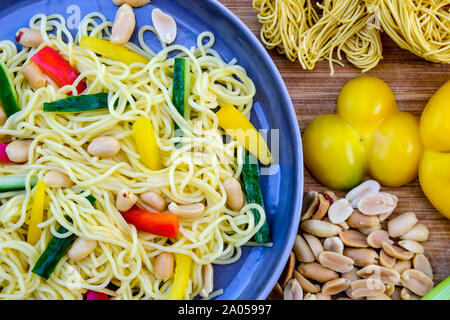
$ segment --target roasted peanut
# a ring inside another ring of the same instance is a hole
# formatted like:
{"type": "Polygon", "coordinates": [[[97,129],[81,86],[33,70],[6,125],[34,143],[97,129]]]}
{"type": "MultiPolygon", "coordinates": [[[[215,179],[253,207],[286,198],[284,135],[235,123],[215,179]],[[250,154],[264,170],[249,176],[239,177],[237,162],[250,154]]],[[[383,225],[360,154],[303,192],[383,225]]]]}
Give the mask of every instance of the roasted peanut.
{"type": "Polygon", "coordinates": [[[378,217],[380,221],[381,222],[385,221],[392,213],[393,212],[389,212],[387,213],[378,215],[378,217]]]}
{"type": "Polygon", "coordinates": [[[30,63],[23,67],[21,71],[33,89],[37,89],[41,88],[45,86],[47,82],[45,75],[42,71],[35,63],[31,62],[30,63]]]}
{"type": "Polygon", "coordinates": [[[78,237],[73,243],[70,250],[69,249],[68,255],[71,260],[75,262],[77,262],[81,261],[87,257],[90,253],[94,251],[97,246],[97,241],[95,240],[83,239],[85,238],[78,237]]]}
{"type": "Polygon", "coordinates": [[[303,300],[317,300],[316,296],[315,294],[307,293],[308,294],[304,295],[303,300]]]}
{"type": "Polygon", "coordinates": [[[368,245],[366,240],[367,236],[362,233],[355,230],[348,230],[344,231],[340,231],[339,236],[342,241],[346,246],[359,248],[363,248],[368,247],[368,245]]]}
{"type": "Polygon", "coordinates": [[[370,265],[363,268],[357,272],[357,275],[363,278],[371,278],[369,279],[375,278],[381,280],[383,283],[388,284],[396,285],[399,284],[400,280],[400,274],[395,270],[376,265],[370,265]]]}
{"type": "Polygon", "coordinates": [[[140,195],[141,200],[143,201],[151,207],[156,210],[161,212],[165,210],[166,206],[166,202],[164,198],[159,194],[156,192],[152,191],[148,191],[140,195]]]}
{"type": "Polygon", "coordinates": [[[339,276],[336,272],[330,269],[324,267],[318,263],[314,262],[310,263],[302,263],[297,267],[298,272],[307,278],[310,279],[323,283],[328,281],[334,279],[338,278],[339,276]]]}
{"type": "Polygon", "coordinates": [[[227,203],[230,208],[234,211],[240,211],[244,204],[244,196],[240,183],[234,178],[230,178],[226,180],[225,179],[224,183],[224,187],[227,194],[227,203]]]}
{"type": "Polygon", "coordinates": [[[327,190],[322,193],[327,199],[330,203],[331,204],[335,202],[339,199],[333,191],[327,190]]]}
{"type": "Polygon", "coordinates": [[[323,246],[321,242],[317,237],[307,233],[304,233],[303,236],[306,241],[308,244],[317,261],[319,256],[324,250],[323,246]]]}
{"type": "Polygon", "coordinates": [[[402,240],[398,242],[399,246],[411,252],[415,253],[419,253],[419,254],[424,252],[424,248],[420,243],[413,240],[402,240]]]}
{"type": "Polygon", "coordinates": [[[350,287],[351,281],[347,279],[343,278],[337,278],[339,279],[334,279],[327,282],[322,286],[322,293],[326,295],[335,295],[346,290],[350,287]]]}
{"type": "Polygon", "coordinates": [[[366,195],[359,200],[357,207],[359,211],[363,214],[368,215],[377,215],[388,214],[392,213],[395,209],[397,205],[398,199],[395,195],[392,195],[388,193],[383,192],[379,192],[375,194],[370,194],[366,195]]]}
{"type": "Polygon", "coordinates": [[[32,141],[28,140],[16,140],[9,143],[6,148],[6,153],[10,161],[17,163],[23,163],[27,161],[28,161],[29,153],[30,146],[32,141]]]}
{"type": "Polygon", "coordinates": [[[304,292],[311,293],[316,293],[320,292],[320,286],[312,283],[306,278],[301,274],[295,270],[294,270],[293,274],[294,278],[298,281],[302,288],[304,292]]]}
{"type": "Polygon", "coordinates": [[[338,224],[338,227],[339,225],[342,229],[343,230],[349,230],[350,228],[350,227],[347,222],[344,221],[344,222],[338,224]]]}
{"type": "Polygon", "coordinates": [[[392,245],[394,242],[389,238],[389,234],[384,230],[375,230],[368,235],[367,239],[366,239],[368,244],[373,248],[377,248],[378,249],[382,247],[382,243],[385,242],[392,245]]]}
{"type": "Polygon", "coordinates": [[[348,192],[345,198],[347,199],[353,208],[356,208],[358,203],[360,199],[367,195],[372,194],[378,193],[380,189],[380,185],[377,181],[373,180],[368,180],[359,185],[348,192]]]}
{"type": "Polygon", "coordinates": [[[327,251],[325,251],[320,254],[319,259],[319,263],[320,261],[321,265],[332,270],[343,273],[348,272],[353,269],[353,267],[354,261],[350,258],[335,252],[327,251]]]}
{"type": "Polygon", "coordinates": [[[295,267],[295,263],[296,263],[295,259],[295,255],[293,251],[291,251],[287,262],[280,277],[278,281],[279,282],[281,287],[284,288],[289,280],[292,278],[295,267]]]}
{"type": "Polygon", "coordinates": [[[176,38],[177,32],[177,26],[175,20],[171,16],[166,14],[159,9],[155,8],[152,12],[152,21],[157,33],[160,40],[165,43],[168,44],[172,43],[176,38]]]}
{"type": "Polygon", "coordinates": [[[151,0],[113,0],[113,2],[116,6],[120,6],[124,4],[127,4],[133,7],[141,7],[151,2],[149,1],[151,0]]]}
{"type": "Polygon", "coordinates": [[[339,254],[343,254],[344,246],[343,242],[342,241],[339,237],[329,237],[331,238],[327,238],[324,240],[323,247],[325,251],[330,251],[335,252],[339,254]]]}
{"type": "Polygon", "coordinates": [[[349,226],[357,229],[366,228],[379,228],[380,226],[380,222],[377,216],[368,216],[364,215],[355,209],[352,214],[346,221],[349,225],[349,226]]]}
{"type": "Polygon", "coordinates": [[[358,269],[354,268],[350,271],[342,274],[342,278],[350,280],[351,282],[357,280],[361,279],[357,274],[358,269]]]}
{"type": "Polygon", "coordinates": [[[302,300],[303,298],[303,292],[302,288],[296,279],[290,279],[287,284],[284,290],[284,300],[302,300]]]}
{"type": "Polygon", "coordinates": [[[346,199],[340,199],[332,204],[329,208],[328,215],[329,218],[332,223],[339,224],[345,222],[350,216],[353,212],[353,209],[349,203],[346,199]]]}
{"type": "Polygon", "coordinates": [[[305,240],[301,235],[297,234],[296,237],[293,248],[293,250],[298,261],[303,262],[313,262],[315,259],[314,255],[310,248],[308,244],[305,240]]]}
{"type": "Polygon", "coordinates": [[[101,157],[111,157],[115,156],[119,152],[121,148],[119,140],[114,137],[108,136],[101,136],[103,137],[98,137],[92,140],[87,149],[90,154],[94,156],[101,157]]]}
{"type": "Polygon", "coordinates": [[[413,268],[422,272],[426,275],[432,280],[433,280],[433,274],[431,265],[428,259],[425,255],[420,253],[421,254],[415,254],[415,255],[412,261],[413,261],[413,268]]]}
{"type": "Polygon", "coordinates": [[[402,248],[397,246],[388,244],[389,243],[384,242],[382,245],[383,250],[389,255],[400,260],[408,260],[412,258],[414,254],[415,253],[413,253],[402,248]]]}
{"type": "Polygon", "coordinates": [[[200,296],[204,297],[202,298],[207,298],[213,290],[213,268],[211,263],[207,264],[202,266],[202,272],[203,286],[200,292],[200,296]]]}
{"type": "Polygon", "coordinates": [[[382,249],[380,252],[380,265],[387,268],[393,268],[395,264],[396,260],[396,258],[392,257],[389,255],[382,249]]]}
{"type": "Polygon", "coordinates": [[[374,231],[379,230],[381,230],[381,225],[377,226],[379,227],[371,228],[360,228],[357,230],[364,234],[368,236],[369,235],[374,231]]]}
{"type": "Polygon", "coordinates": [[[362,280],[357,280],[352,282],[351,284],[351,288],[352,296],[356,297],[360,297],[377,296],[383,294],[385,290],[385,286],[382,281],[381,281],[377,279],[360,279],[362,280]]]}
{"type": "Polygon", "coordinates": [[[321,292],[320,292],[316,294],[315,293],[316,299],[317,300],[331,300],[331,296],[327,294],[325,294],[321,292]]]}
{"type": "Polygon", "coordinates": [[[319,196],[318,192],[314,191],[310,191],[305,193],[304,194],[303,199],[302,210],[301,221],[309,219],[313,216],[319,203],[319,196]]]}
{"type": "Polygon", "coordinates": [[[406,288],[402,288],[400,292],[400,298],[403,300],[420,300],[420,296],[417,295],[412,292],[406,288]]]}
{"type": "Polygon", "coordinates": [[[156,277],[160,279],[167,280],[172,277],[174,268],[174,255],[171,253],[167,252],[163,252],[156,256],[155,260],[154,271],[156,277]]]}
{"type": "Polygon", "coordinates": [[[388,232],[391,237],[395,238],[399,237],[403,235],[413,228],[414,226],[417,222],[418,221],[416,216],[415,213],[411,212],[407,212],[389,220],[387,224],[388,232]]]}
{"type": "Polygon", "coordinates": [[[362,300],[366,297],[357,297],[353,295],[353,292],[351,286],[345,291],[345,292],[348,297],[352,300],[362,300]]]}
{"type": "Polygon", "coordinates": [[[48,172],[47,172],[43,178],[44,183],[49,187],[56,188],[68,188],[72,186],[74,184],[68,176],[61,172],[52,170],[48,172]]]}
{"type": "Polygon", "coordinates": [[[424,224],[418,223],[410,230],[404,234],[400,237],[403,240],[412,240],[416,241],[421,242],[427,241],[429,237],[429,230],[424,224]]]}
{"type": "Polygon", "coordinates": [[[354,261],[354,265],[359,266],[367,266],[372,264],[376,264],[378,259],[378,255],[376,251],[372,249],[366,248],[344,248],[344,255],[350,258],[354,261]]]}
{"type": "Polygon", "coordinates": [[[366,300],[392,300],[389,296],[384,293],[383,294],[376,296],[372,296],[366,297],[366,300]]]}
{"type": "Polygon", "coordinates": [[[317,210],[313,216],[312,215],[312,219],[320,220],[325,217],[325,216],[327,213],[330,206],[330,204],[328,200],[321,194],[318,195],[319,201],[319,205],[317,210]]]}
{"type": "Polygon", "coordinates": [[[116,201],[116,207],[119,211],[123,212],[127,211],[133,207],[136,203],[138,199],[137,198],[135,194],[127,190],[122,190],[117,194],[116,201]]]}
{"type": "Polygon", "coordinates": [[[112,31],[110,41],[115,44],[123,44],[129,41],[132,35],[135,28],[136,22],[135,15],[132,7],[127,4],[121,5],[116,14],[114,22],[112,27],[112,31]]]}
{"type": "Polygon", "coordinates": [[[314,235],[320,237],[331,237],[337,235],[341,230],[341,228],[331,223],[320,220],[306,220],[300,224],[300,228],[306,232],[314,235]]]}
{"type": "Polygon", "coordinates": [[[171,213],[176,214],[179,218],[186,219],[195,219],[199,218],[203,215],[205,208],[203,204],[201,203],[186,205],[177,205],[177,204],[173,202],[169,204],[168,209],[171,213]]]}
{"type": "Polygon", "coordinates": [[[414,293],[420,296],[426,295],[433,287],[433,282],[427,275],[420,271],[415,269],[409,269],[404,271],[401,275],[401,284],[405,287],[410,290],[414,293]]]}
{"type": "Polygon", "coordinates": [[[19,29],[15,36],[16,41],[20,44],[25,47],[30,47],[37,48],[40,44],[44,42],[43,36],[39,30],[32,29],[28,28],[21,28],[23,29],[19,29]]]}
{"type": "Polygon", "coordinates": [[[411,261],[409,260],[397,260],[393,268],[400,274],[401,274],[406,270],[410,269],[411,267],[411,261]]]}

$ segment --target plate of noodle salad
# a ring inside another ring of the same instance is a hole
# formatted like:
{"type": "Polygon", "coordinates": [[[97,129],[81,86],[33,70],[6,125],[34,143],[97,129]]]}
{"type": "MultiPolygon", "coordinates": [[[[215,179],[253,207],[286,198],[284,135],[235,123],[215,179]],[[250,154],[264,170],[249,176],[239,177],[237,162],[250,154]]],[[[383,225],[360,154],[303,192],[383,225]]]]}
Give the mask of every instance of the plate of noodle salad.
{"type": "Polygon", "coordinates": [[[137,0],[67,1],[42,0],[38,1],[3,1],[0,7],[0,180],[0,299],[149,300],[212,299],[265,299],[281,274],[297,230],[303,191],[303,165],[299,127],[289,95],[279,73],[263,47],[243,23],[217,1],[209,0],[137,0]]]}

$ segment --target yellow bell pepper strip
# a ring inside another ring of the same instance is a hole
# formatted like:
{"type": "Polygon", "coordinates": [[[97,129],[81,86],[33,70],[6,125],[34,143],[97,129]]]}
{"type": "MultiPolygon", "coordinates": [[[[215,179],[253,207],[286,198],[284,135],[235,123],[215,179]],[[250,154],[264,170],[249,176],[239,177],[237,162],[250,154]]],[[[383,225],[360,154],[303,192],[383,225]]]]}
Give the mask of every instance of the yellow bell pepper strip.
{"type": "Polygon", "coordinates": [[[390,88],[383,80],[373,77],[364,76],[355,78],[344,85],[338,97],[336,114],[319,116],[308,125],[303,134],[303,147],[305,164],[310,171],[320,182],[328,187],[339,190],[348,190],[361,183],[367,173],[385,186],[396,187],[406,184],[414,180],[417,176],[419,160],[422,154],[422,149],[418,127],[418,122],[411,114],[398,111],[394,95],[390,88]]]}
{"type": "Polygon", "coordinates": [[[122,62],[128,65],[137,62],[147,64],[150,60],[146,57],[133,51],[132,50],[121,45],[114,44],[107,40],[87,36],[83,36],[81,39],[79,44],[81,48],[91,50],[100,55],[104,58],[108,59],[122,62]]]}
{"type": "Polygon", "coordinates": [[[260,162],[264,165],[269,165],[273,162],[273,158],[264,140],[258,131],[244,115],[230,103],[226,103],[216,114],[219,121],[219,125],[231,136],[238,141],[238,143],[246,148],[250,152],[257,157],[260,162]]]}
{"type": "Polygon", "coordinates": [[[44,206],[45,198],[45,191],[46,187],[45,183],[41,180],[39,180],[36,185],[35,190],[29,225],[28,229],[27,242],[32,245],[35,245],[39,240],[41,236],[42,230],[41,228],[38,228],[38,224],[42,223],[43,219],[44,206]]]}
{"type": "Polygon", "coordinates": [[[160,159],[159,150],[156,139],[153,126],[151,122],[147,117],[141,116],[132,126],[134,136],[138,151],[140,155],[141,161],[150,169],[154,171],[161,170],[163,167],[160,159]]]}
{"type": "Polygon", "coordinates": [[[173,285],[169,296],[169,300],[183,300],[185,297],[185,293],[187,288],[191,270],[192,263],[192,259],[188,255],[182,254],[175,254],[175,265],[176,263],[175,269],[173,285]]]}
{"type": "Polygon", "coordinates": [[[420,121],[420,134],[425,151],[420,161],[419,174],[419,179],[423,191],[435,208],[450,220],[450,121],[450,80],[439,88],[429,101],[422,114],[420,121]]]}

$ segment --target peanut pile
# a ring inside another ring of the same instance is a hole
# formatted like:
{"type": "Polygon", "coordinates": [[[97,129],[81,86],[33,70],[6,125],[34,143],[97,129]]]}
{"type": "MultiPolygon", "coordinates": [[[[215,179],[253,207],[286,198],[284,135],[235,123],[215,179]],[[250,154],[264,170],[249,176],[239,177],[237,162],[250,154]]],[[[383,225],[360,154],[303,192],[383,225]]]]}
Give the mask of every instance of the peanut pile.
{"type": "Polygon", "coordinates": [[[428,259],[424,254],[424,247],[419,243],[429,240],[429,229],[419,222],[414,212],[406,212],[398,215],[392,219],[388,219],[397,207],[398,198],[394,195],[380,191],[380,186],[377,181],[369,180],[349,192],[345,198],[339,199],[331,190],[320,193],[311,190],[304,195],[302,214],[299,230],[290,256],[283,272],[268,299],[275,300],[401,300],[410,300],[419,299],[433,288],[433,273],[428,259]]]}

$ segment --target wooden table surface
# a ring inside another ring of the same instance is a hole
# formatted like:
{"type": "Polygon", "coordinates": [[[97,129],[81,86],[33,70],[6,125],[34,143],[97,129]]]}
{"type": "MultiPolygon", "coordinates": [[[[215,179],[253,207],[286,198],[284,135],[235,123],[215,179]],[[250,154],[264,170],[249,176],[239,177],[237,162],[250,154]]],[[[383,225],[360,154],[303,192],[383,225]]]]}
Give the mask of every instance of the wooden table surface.
{"type": "MultiPolygon", "coordinates": [[[[445,81],[450,79],[450,65],[435,64],[427,62],[400,48],[384,34],[383,37],[383,59],[376,68],[365,74],[378,77],[388,82],[396,97],[399,109],[420,117],[422,111],[430,97],[445,81]]],[[[335,113],[337,95],[344,84],[351,79],[362,74],[360,70],[347,63],[342,67],[336,66],[334,78],[329,76],[330,71],[327,61],[319,62],[313,71],[304,71],[298,62],[291,62],[285,57],[280,55],[274,50],[269,50],[271,56],[282,76],[289,92],[296,112],[301,132],[317,115],[335,113]]],[[[410,211],[415,212],[420,222],[425,224],[431,231],[430,239],[424,244],[425,254],[429,259],[433,269],[435,285],[450,274],[450,221],[438,213],[431,205],[424,195],[417,180],[408,185],[400,188],[382,188],[383,191],[391,192],[399,197],[399,205],[395,213],[410,211]]],[[[260,26],[250,0],[219,0],[242,20],[259,39],[260,26]]],[[[312,177],[305,168],[305,191],[312,190],[322,191],[326,188],[312,177]]],[[[341,197],[344,193],[338,193],[341,197]]]]}

